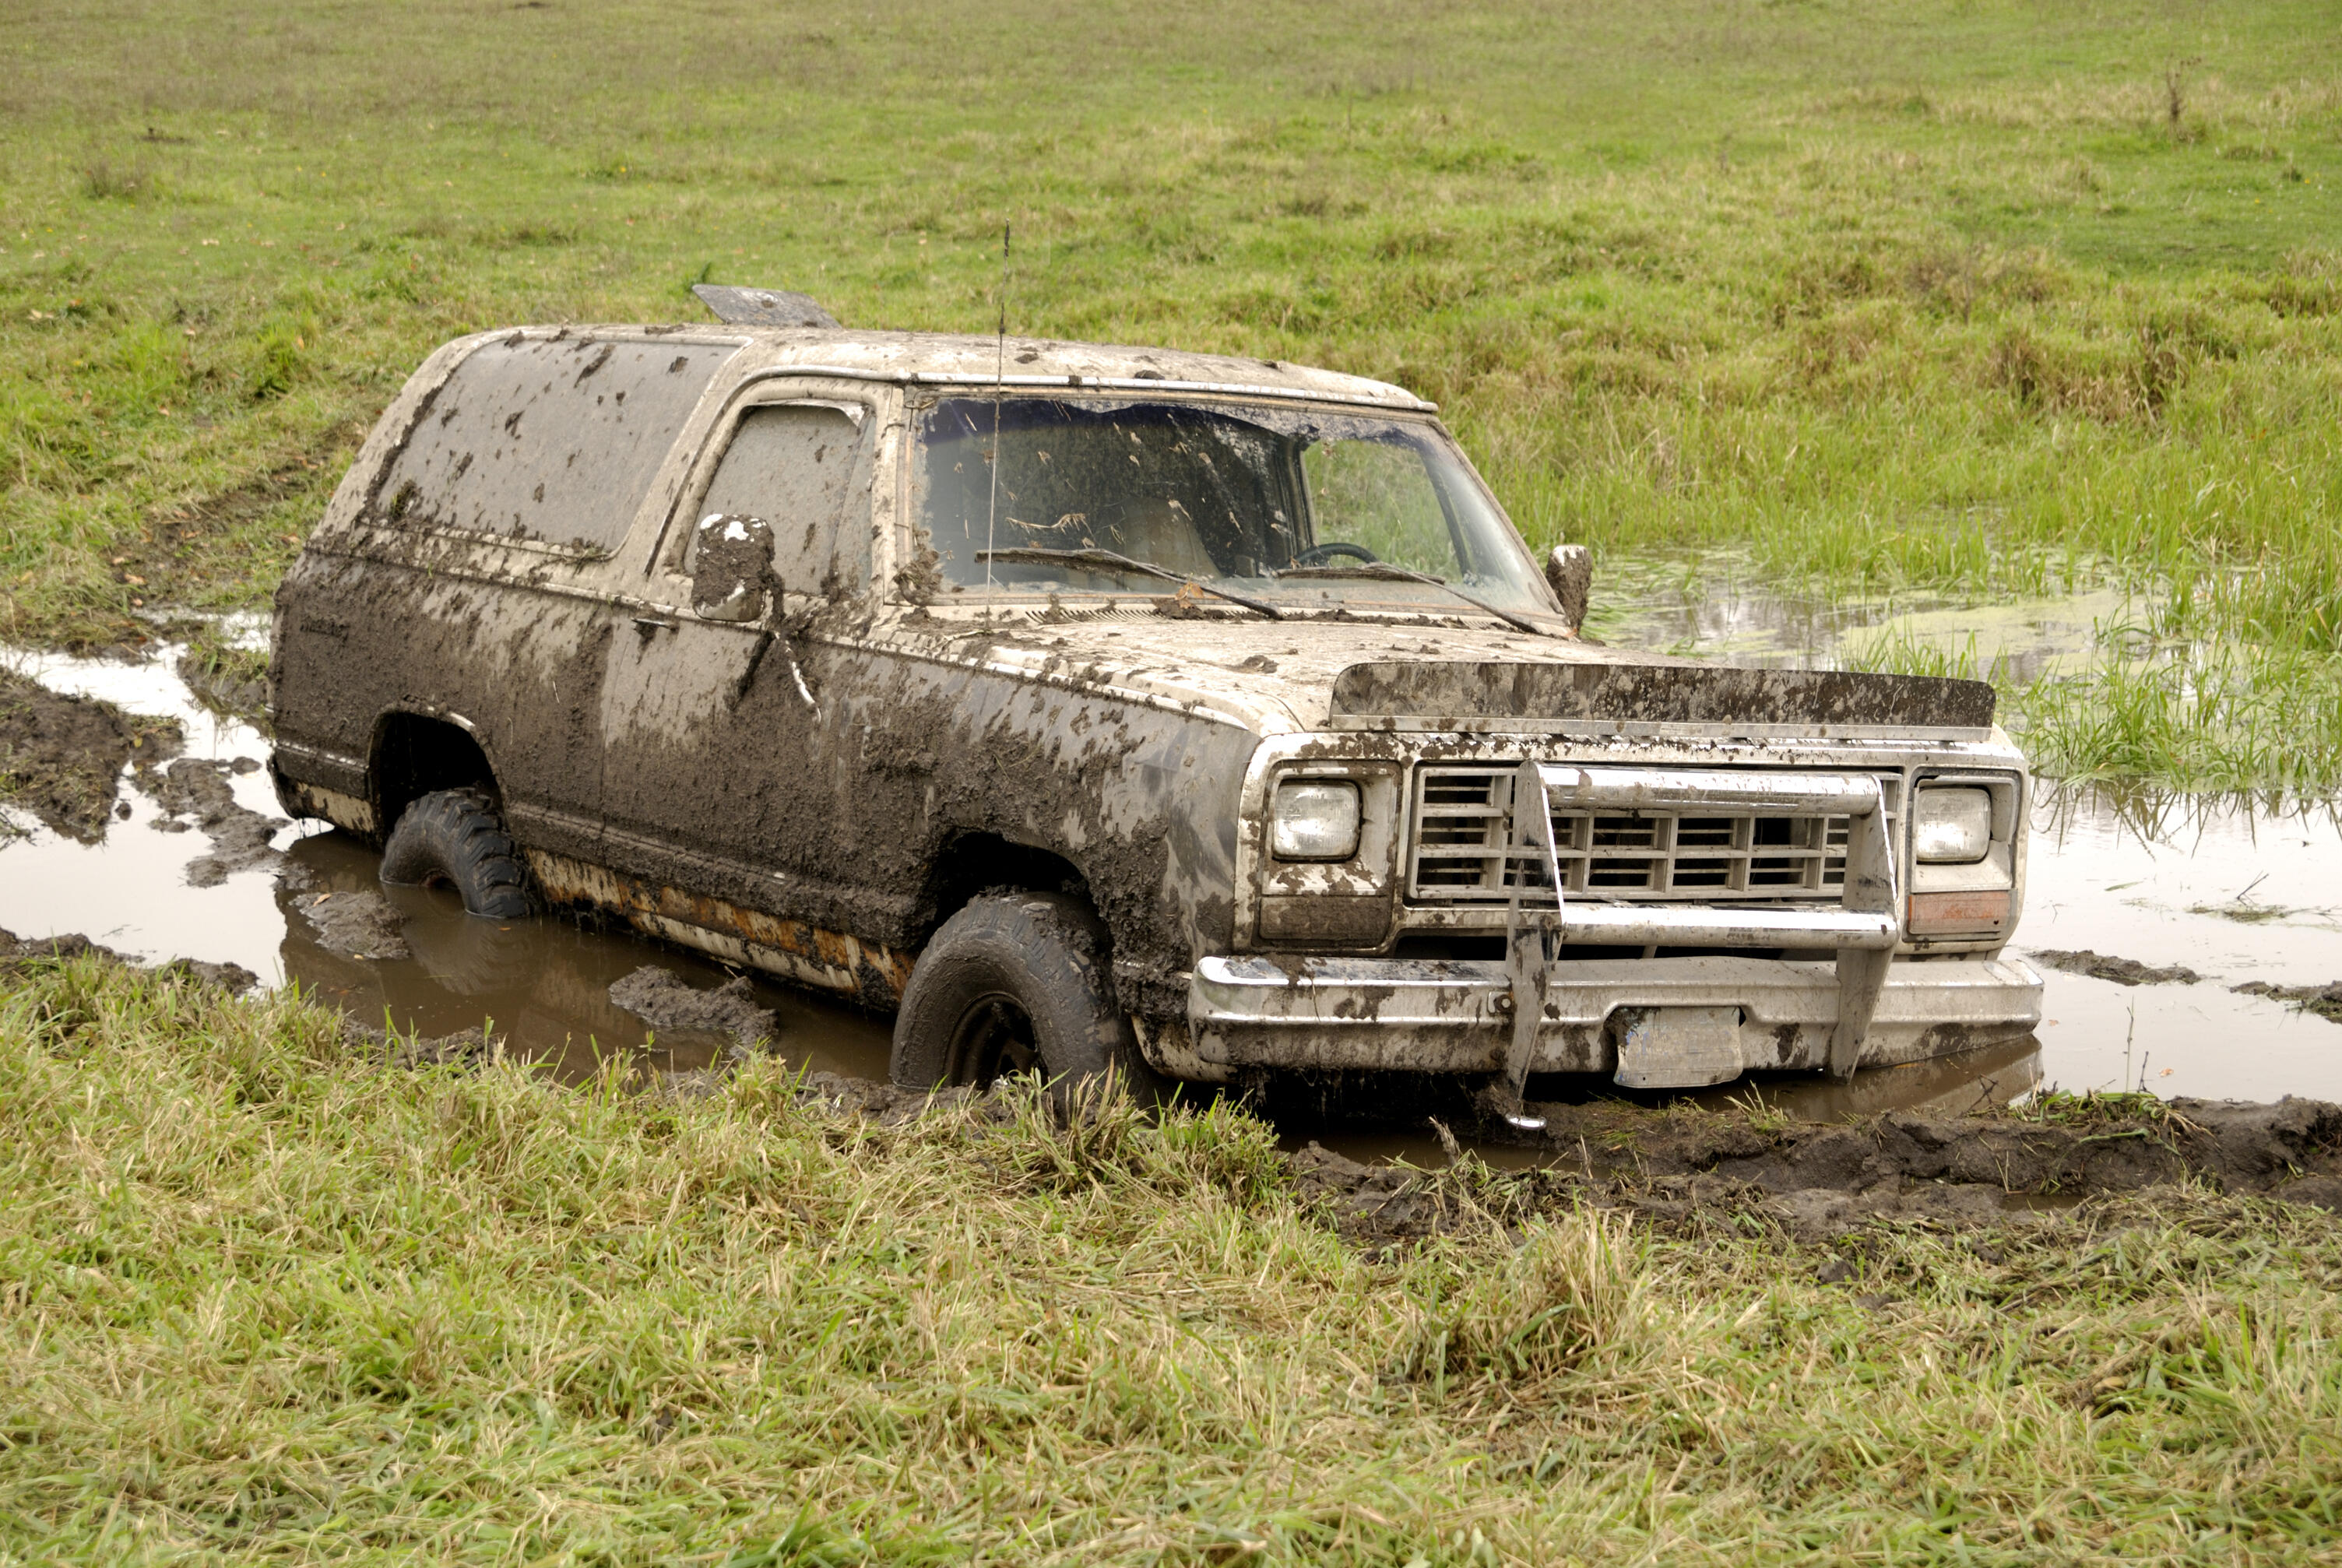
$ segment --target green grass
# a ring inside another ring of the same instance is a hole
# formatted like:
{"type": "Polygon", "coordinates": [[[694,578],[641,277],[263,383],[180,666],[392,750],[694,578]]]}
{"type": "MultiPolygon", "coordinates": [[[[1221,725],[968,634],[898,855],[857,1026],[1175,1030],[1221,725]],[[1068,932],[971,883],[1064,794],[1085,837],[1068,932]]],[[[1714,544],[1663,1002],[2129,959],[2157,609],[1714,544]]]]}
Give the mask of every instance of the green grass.
{"type": "Polygon", "coordinates": [[[1591,1212],[1508,1210],[1506,1182],[1467,1165],[1443,1187],[1459,1224],[1446,1238],[1381,1255],[1351,1247],[1297,1192],[1267,1129],[1233,1109],[1060,1125],[1029,1095],[891,1128],[807,1115],[769,1064],[696,1102],[534,1081],[519,1071],[386,1068],[346,1045],[335,1015],[287,996],[245,1004],[184,981],[80,961],[0,971],[0,1562],[1018,1563],[1472,1564],[1568,1562],[2252,1563],[2327,1561],[2342,1501],[2342,1240],[2328,1216],[2199,1193],[1981,1243],[1916,1226],[1872,1233],[1843,1285],[1812,1280],[1827,1252],[1789,1246],[1760,1223],[1673,1239],[1591,1212]]]}
{"type": "MultiPolygon", "coordinates": [[[[1020,331],[1242,351],[1392,376],[1441,401],[1534,542],[1584,540],[1610,560],[1730,545],[1773,578],[1841,591],[2033,594],[2114,579],[2161,607],[2177,641],[2228,648],[2254,683],[2301,655],[2329,676],[2342,629],[2342,32],[2317,0],[2187,5],[1756,0],[1577,6],[1210,5],[1178,12],[1035,3],[896,14],[848,6],[414,5],[381,15],[275,1],[234,14],[184,4],[14,18],[0,62],[0,638],[99,644],[135,636],[139,604],[261,603],[373,416],[426,349],[454,333],[515,320],[697,317],[691,279],[801,285],[855,324],[979,330],[994,321],[1000,225],[1016,225],[1009,315],[1020,331]]],[[[2045,744],[2061,771],[2160,767],[2099,747],[2079,722],[2045,744]]],[[[2342,783],[2331,750],[2298,783],[2342,783]]]]}

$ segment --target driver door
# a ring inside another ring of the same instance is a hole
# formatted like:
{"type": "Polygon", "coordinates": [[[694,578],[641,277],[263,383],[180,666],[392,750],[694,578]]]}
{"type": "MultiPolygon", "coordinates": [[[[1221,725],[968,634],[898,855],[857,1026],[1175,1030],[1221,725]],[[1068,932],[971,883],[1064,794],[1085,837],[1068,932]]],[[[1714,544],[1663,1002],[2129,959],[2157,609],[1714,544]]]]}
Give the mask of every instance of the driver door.
{"type": "Polygon", "coordinates": [[[874,410],[861,402],[809,398],[771,386],[726,414],[696,469],[652,569],[652,597],[676,608],[640,617],[612,650],[600,701],[606,747],[604,798],[612,865],[692,894],[711,894],[747,909],[799,919],[826,902],[805,875],[836,813],[839,766],[833,720],[844,704],[820,701],[826,659],[806,642],[806,623],[830,600],[867,588],[874,410]],[[698,519],[712,514],[762,519],[771,530],[778,592],[746,621],[703,619],[690,610],[698,519]]]}

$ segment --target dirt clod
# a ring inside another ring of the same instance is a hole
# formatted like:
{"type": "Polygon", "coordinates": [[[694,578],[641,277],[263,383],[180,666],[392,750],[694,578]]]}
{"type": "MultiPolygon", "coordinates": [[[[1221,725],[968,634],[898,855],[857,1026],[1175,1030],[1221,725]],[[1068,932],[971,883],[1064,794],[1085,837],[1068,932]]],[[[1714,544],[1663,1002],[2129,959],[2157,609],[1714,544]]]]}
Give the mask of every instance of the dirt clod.
{"type": "Polygon", "coordinates": [[[175,723],[127,715],[111,704],[55,693],[28,679],[0,669],[0,799],[27,808],[50,830],[87,844],[100,840],[115,806],[117,779],[133,758],[158,760],[177,751],[180,734],[175,723]]]}
{"type": "Polygon", "coordinates": [[[2129,986],[2167,984],[2197,984],[2203,976],[2181,964],[2158,969],[2129,958],[2101,954],[2086,950],[2034,950],[2033,956],[2055,968],[2129,986]]]}
{"type": "Polygon", "coordinates": [[[736,977],[714,989],[703,990],[689,985],[676,972],[658,965],[645,965],[613,984],[607,991],[611,1002],[660,1029],[691,1029],[728,1034],[746,1050],[764,1049],[777,1037],[774,1013],[755,1004],[751,984],[746,977],[736,977]]]}

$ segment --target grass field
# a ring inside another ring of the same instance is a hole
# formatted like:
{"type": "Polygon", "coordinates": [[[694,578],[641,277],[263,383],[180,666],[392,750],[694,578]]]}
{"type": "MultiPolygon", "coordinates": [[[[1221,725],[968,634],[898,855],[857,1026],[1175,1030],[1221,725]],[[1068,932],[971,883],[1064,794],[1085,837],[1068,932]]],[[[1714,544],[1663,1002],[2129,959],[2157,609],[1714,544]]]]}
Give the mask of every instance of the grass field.
{"type": "MultiPolygon", "coordinates": [[[[1018,331],[1257,353],[1393,377],[1440,400],[1528,534],[1698,576],[1713,555],[1820,591],[1998,599],[2112,584],[2131,595],[2096,665],[2009,694],[2051,771],[2322,793],[2342,768],[2342,35],[2332,4],[1586,0],[1580,5],[1046,4],[884,11],[842,4],[153,4],[105,10],[25,0],[0,29],[0,642],[105,646],[138,637],[142,608],[262,604],[369,422],[429,347],[509,321],[697,319],[695,279],[802,286],[857,325],[988,329],[1004,222],[1016,230],[1007,308],[1018,331]]],[[[1763,1227],[1672,1237],[1594,1215],[1486,1217],[1416,1252],[1362,1252],[1300,1198],[1266,1127],[1233,1111],[1062,1129],[952,1115],[891,1132],[809,1118],[768,1064],[697,1103],[368,1062],[297,997],[254,1002],[85,962],[0,972],[0,1561],[843,1563],[2254,1563],[2331,1561],[2342,1500],[2342,1245],[2331,1220],[2207,1194],[1983,1246],[1920,1228],[1878,1233],[1842,1285],[1763,1227]]],[[[1887,644],[1879,664],[1957,668],[1957,650],[1887,644]]]]}
{"type": "Polygon", "coordinates": [[[2139,614],[2107,633],[2105,666],[2017,703],[2054,770],[2320,791],[2342,782],[2342,34],[2329,4],[1655,3],[1193,6],[1180,11],[1034,2],[883,14],[851,5],[414,5],[383,12],[270,0],[245,8],[19,6],[0,53],[0,637],[100,644],[132,635],[143,604],[262,601],[363,428],[427,347],[456,332],[516,320],[696,318],[692,279],[802,285],[854,324],[976,329],[993,322],[1000,225],[1016,225],[1009,315],[1019,330],[1290,356],[1396,378],[1443,402],[1533,541],[1579,538],[1612,558],[1733,547],[1776,580],[1992,598],[2111,581],[2135,591],[2139,614]]]}
{"type": "Polygon", "coordinates": [[[2262,1563],[2328,1561],[2342,1509],[2342,1239],[2330,1216],[2208,1194],[2107,1212],[2096,1223],[1967,1239],[1917,1226],[1870,1233],[1844,1283],[1817,1283],[1827,1250],[1788,1246],[1762,1225],[1672,1239],[1592,1213],[1510,1217],[1467,1166],[1446,1187],[1461,1223],[1448,1238],[1381,1255],[1347,1244],[1297,1193],[1266,1127],[1230,1110],[1059,1127],[1026,1095],[1006,1123],[957,1112],[891,1130],[806,1116],[769,1063],[699,1102],[534,1083],[515,1070],[387,1069],[345,1044],[335,1015],[284,996],[261,1004],[85,960],[1,974],[0,1563],[374,1562],[776,1564],[1133,1563],[1449,1565],[1712,1562],[2262,1563]]]}

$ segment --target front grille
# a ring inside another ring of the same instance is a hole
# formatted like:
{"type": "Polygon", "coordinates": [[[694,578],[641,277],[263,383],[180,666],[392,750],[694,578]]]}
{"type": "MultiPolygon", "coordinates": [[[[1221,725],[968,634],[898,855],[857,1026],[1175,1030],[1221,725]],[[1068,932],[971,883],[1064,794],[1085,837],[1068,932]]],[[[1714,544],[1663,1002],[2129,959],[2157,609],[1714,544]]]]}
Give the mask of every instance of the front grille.
{"type": "MultiPolygon", "coordinates": [[[[1565,807],[1554,811],[1550,821],[1566,896],[1632,902],[1835,901],[1844,886],[1847,817],[1671,808],[1627,812],[1565,807]]],[[[1504,846],[1515,779],[1512,768],[1426,765],[1416,770],[1408,887],[1410,901],[1434,904],[1506,899],[1518,884],[1541,889],[1550,885],[1543,867],[1534,856],[1508,864],[1504,846]]],[[[1883,775],[1891,824],[1900,778],[1883,775]]]]}

